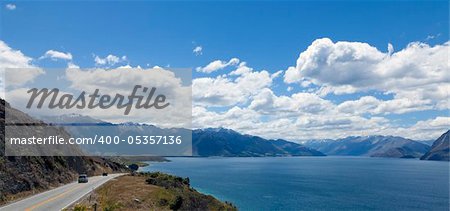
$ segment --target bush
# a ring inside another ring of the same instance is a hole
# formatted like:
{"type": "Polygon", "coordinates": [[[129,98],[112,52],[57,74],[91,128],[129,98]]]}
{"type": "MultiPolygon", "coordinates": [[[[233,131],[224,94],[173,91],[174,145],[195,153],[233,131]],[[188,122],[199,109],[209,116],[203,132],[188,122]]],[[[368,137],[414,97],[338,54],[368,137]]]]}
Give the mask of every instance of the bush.
{"type": "Polygon", "coordinates": [[[181,207],[183,203],[183,198],[181,196],[177,196],[173,203],[170,205],[170,209],[175,210],[179,210],[181,207]]]}
{"type": "Polygon", "coordinates": [[[158,203],[160,207],[161,206],[167,206],[169,203],[167,199],[163,198],[161,199],[160,199],[158,203]]]}
{"type": "Polygon", "coordinates": [[[76,211],[87,211],[87,207],[85,205],[81,205],[77,204],[78,205],[75,205],[73,210],[76,211]]]}
{"type": "Polygon", "coordinates": [[[190,182],[189,178],[183,178],[171,175],[165,174],[159,172],[155,172],[153,173],[149,173],[147,174],[149,178],[145,180],[148,184],[163,187],[167,189],[172,188],[180,188],[185,186],[189,187],[190,183],[190,182]]]}

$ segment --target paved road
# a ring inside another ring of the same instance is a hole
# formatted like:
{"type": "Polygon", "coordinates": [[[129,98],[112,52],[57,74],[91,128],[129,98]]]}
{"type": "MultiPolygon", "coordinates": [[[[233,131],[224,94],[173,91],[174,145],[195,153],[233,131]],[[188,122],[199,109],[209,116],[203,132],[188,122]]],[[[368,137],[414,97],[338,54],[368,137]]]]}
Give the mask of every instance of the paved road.
{"type": "Polygon", "coordinates": [[[0,211],[19,211],[23,210],[28,211],[54,211],[63,209],[68,206],[72,204],[96,188],[100,186],[109,180],[124,174],[110,174],[107,176],[101,176],[89,177],[89,183],[79,183],[75,182],[50,190],[30,197],[14,203],[7,205],[3,207],[0,207],[0,211]]]}

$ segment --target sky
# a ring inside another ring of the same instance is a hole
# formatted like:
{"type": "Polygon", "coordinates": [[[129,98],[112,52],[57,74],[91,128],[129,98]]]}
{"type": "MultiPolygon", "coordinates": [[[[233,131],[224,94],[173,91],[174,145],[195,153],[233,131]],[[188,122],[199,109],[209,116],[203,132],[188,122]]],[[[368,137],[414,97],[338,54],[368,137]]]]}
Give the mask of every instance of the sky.
{"type": "MultiPolygon", "coordinates": [[[[192,126],[196,128],[217,127],[231,128],[240,132],[270,138],[282,138],[295,141],[309,139],[338,138],[353,135],[394,135],[420,140],[434,139],[450,128],[449,107],[450,71],[448,63],[449,41],[449,1],[337,1],[188,1],[184,2],[176,1],[5,1],[1,1],[0,64],[4,67],[21,67],[60,68],[70,67],[115,69],[119,67],[146,68],[190,68],[192,72],[192,126]]],[[[40,73],[33,73],[30,78],[38,77],[40,73]]]]}

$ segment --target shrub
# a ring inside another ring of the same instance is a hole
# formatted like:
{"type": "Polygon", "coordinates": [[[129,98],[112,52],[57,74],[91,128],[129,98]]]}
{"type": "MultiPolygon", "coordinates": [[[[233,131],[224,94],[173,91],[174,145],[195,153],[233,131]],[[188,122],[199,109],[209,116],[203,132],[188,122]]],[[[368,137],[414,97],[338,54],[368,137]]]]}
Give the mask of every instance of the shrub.
{"type": "Polygon", "coordinates": [[[75,205],[73,210],[76,211],[87,211],[87,207],[85,205],[81,205],[77,204],[78,205],[75,205]]]}
{"type": "Polygon", "coordinates": [[[183,198],[181,196],[177,196],[173,203],[170,205],[170,209],[175,210],[179,210],[181,207],[183,203],[183,198]]]}
{"type": "Polygon", "coordinates": [[[161,206],[167,206],[169,203],[167,199],[163,198],[159,200],[158,204],[161,206]]]}

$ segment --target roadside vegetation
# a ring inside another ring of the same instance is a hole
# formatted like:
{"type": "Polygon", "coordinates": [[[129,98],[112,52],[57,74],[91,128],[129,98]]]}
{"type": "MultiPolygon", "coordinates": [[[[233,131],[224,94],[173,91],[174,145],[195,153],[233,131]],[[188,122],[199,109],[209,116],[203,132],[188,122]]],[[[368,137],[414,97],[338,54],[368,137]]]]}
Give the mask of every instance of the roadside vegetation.
{"type": "Polygon", "coordinates": [[[222,202],[211,196],[200,193],[190,186],[190,182],[189,178],[183,178],[158,172],[152,173],[137,173],[119,177],[108,182],[87,196],[74,206],[71,210],[92,210],[96,207],[97,210],[109,211],[118,210],[203,210],[232,211],[237,209],[234,205],[228,202],[222,202]]]}

